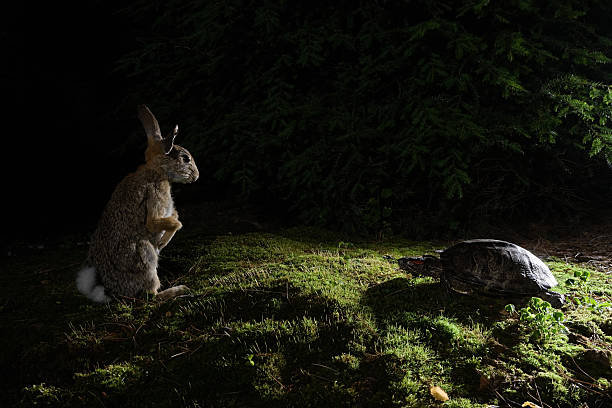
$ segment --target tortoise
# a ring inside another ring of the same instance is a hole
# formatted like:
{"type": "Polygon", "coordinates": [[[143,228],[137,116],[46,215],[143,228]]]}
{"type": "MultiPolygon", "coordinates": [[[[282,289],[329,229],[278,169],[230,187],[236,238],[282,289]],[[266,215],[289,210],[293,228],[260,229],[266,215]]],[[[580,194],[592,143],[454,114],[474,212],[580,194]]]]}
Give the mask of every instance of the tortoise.
{"type": "Polygon", "coordinates": [[[560,308],[565,300],[563,295],[549,290],[559,284],[548,268],[541,260],[527,250],[515,244],[495,239],[475,239],[460,242],[442,251],[439,258],[431,255],[425,255],[421,257],[405,257],[398,260],[400,268],[409,271],[440,278],[441,283],[448,289],[465,294],[472,294],[477,293],[517,297],[537,296],[547,301],[554,307],[560,308]]]}

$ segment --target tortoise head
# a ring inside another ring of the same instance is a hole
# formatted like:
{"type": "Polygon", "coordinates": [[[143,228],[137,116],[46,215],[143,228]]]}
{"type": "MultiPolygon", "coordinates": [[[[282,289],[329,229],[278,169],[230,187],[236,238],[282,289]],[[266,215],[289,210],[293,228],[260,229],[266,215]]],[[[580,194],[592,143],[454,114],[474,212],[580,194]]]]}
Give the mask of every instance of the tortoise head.
{"type": "Polygon", "coordinates": [[[441,273],[441,262],[439,258],[431,255],[425,255],[421,257],[404,257],[397,260],[400,268],[409,272],[417,274],[435,277],[439,277],[441,273]]]}

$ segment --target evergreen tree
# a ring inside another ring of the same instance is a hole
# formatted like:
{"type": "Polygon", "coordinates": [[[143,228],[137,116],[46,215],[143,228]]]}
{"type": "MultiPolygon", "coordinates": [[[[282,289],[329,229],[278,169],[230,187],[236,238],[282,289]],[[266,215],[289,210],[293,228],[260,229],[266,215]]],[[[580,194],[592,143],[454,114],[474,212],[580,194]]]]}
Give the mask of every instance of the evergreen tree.
{"type": "Polygon", "coordinates": [[[445,228],[478,216],[515,216],[572,213],[582,200],[599,200],[612,192],[604,159],[612,160],[612,8],[608,1],[538,0],[491,1],[289,1],[215,0],[162,1],[140,1],[125,10],[141,33],[141,46],[120,60],[120,69],[132,75],[135,89],[148,89],[147,101],[163,116],[163,109],[181,117],[188,144],[207,172],[239,194],[252,199],[278,197],[306,222],[337,224],[345,228],[416,228],[437,219],[445,228]]]}

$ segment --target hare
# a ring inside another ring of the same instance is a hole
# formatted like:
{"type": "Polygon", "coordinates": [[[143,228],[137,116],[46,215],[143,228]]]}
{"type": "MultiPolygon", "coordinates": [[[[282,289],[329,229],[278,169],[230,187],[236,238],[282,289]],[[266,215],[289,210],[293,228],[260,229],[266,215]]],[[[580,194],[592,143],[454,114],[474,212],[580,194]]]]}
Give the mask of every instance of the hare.
{"type": "Polygon", "coordinates": [[[171,182],[192,183],[198,179],[199,173],[192,156],[186,149],[173,143],[179,129],[177,125],[169,136],[163,139],[157,120],[146,106],[139,105],[138,116],[146,131],[148,143],[145,153],[145,163],[134,172],[128,175],[118,184],[104,210],[92,238],[85,266],[78,274],[76,282],[79,291],[93,301],[102,303],[110,301],[112,295],[133,297],[143,293],[156,294],[159,299],[171,298],[185,292],[188,287],[181,285],[159,292],[160,282],[157,273],[159,253],[169,242],[177,231],[182,228],[171,194],[171,182]]]}

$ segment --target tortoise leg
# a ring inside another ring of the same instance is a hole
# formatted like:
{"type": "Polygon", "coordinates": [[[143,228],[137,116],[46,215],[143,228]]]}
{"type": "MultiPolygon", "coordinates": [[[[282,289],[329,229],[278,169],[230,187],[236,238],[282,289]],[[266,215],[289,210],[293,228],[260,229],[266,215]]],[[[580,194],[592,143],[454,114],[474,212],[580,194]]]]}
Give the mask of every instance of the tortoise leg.
{"type": "Polygon", "coordinates": [[[443,274],[441,274],[440,279],[441,297],[443,297],[443,302],[449,302],[453,303],[459,301],[461,294],[455,290],[455,286],[456,282],[452,282],[448,279],[445,278],[443,274]]]}
{"type": "Polygon", "coordinates": [[[453,294],[457,293],[465,295],[472,295],[476,292],[474,286],[467,283],[459,279],[452,279],[447,276],[443,271],[440,276],[440,282],[441,284],[449,294],[453,294]]]}
{"type": "Polygon", "coordinates": [[[440,274],[440,284],[441,288],[443,288],[447,295],[453,295],[455,292],[452,287],[451,283],[444,272],[443,270],[440,274]]]}

